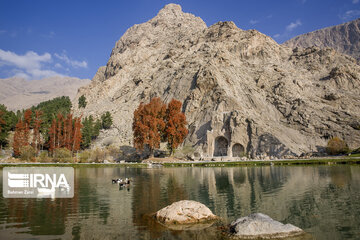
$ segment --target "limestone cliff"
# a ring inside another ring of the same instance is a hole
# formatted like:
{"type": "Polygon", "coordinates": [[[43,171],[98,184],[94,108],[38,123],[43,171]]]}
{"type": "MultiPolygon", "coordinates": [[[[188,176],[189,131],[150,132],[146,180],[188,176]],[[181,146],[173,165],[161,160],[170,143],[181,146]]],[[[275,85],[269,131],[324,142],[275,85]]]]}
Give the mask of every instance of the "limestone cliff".
{"type": "Polygon", "coordinates": [[[320,48],[324,48],[328,47],[332,48],[341,53],[347,54],[359,60],[360,60],[360,17],[358,19],[338,25],[317,30],[309,33],[303,34],[291,39],[284,43],[284,45],[293,48],[298,47],[303,48],[315,46],[320,48]]]}
{"type": "Polygon", "coordinates": [[[183,109],[189,122],[189,134],[185,143],[193,145],[196,149],[196,156],[240,156],[245,153],[253,156],[265,153],[272,156],[299,155],[303,153],[322,151],[330,136],[338,136],[346,140],[351,148],[360,145],[360,131],[352,127],[360,118],[360,67],[353,58],[338,53],[331,49],[310,48],[303,50],[295,50],[279,45],[271,38],[255,30],[242,31],[232,22],[219,22],[209,27],[199,18],[187,13],[183,13],[179,5],[170,4],[161,9],[157,16],[145,23],[133,26],[122,36],[113,49],[107,65],[100,68],[90,84],[79,89],[77,98],[85,94],[88,103],[85,109],[78,109],[77,99],[73,102],[75,114],[99,116],[106,111],[110,111],[114,119],[114,127],[110,130],[102,133],[101,140],[105,143],[113,142],[123,145],[132,145],[132,123],[133,111],[141,101],[146,102],[157,95],[167,102],[174,98],[183,102],[183,109]]]}

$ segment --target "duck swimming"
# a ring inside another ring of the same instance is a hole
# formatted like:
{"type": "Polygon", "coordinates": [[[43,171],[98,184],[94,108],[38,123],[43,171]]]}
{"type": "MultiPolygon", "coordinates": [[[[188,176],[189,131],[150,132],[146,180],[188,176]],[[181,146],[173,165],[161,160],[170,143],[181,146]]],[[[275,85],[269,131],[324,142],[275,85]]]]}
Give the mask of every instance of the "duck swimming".
{"type": "Polygon", "coordinates": [[[119,178],[117,179],[112,179],[112,184],[123,182],[123,179],[119,178]]]}
{"type": "Polygon", "coordinates": [[[132,180],[129,178],[125,178],[125,180],[118,182],[120,188],[121,187],[125,187],[129,186],[132,180]]]}

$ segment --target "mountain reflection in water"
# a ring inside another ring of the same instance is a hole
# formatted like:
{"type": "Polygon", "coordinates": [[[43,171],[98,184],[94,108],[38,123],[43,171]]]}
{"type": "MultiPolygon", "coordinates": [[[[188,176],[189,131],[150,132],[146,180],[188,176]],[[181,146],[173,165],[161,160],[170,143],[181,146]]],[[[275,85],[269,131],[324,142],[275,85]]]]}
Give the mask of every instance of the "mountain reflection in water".
{"type": "MultiPolygon", "coordinates": [[[[268,166],[264,167],[178,168],[143,169],[137,168],[75,168],[75,194],[73,199],[10,199],[0,198],[0,239],[45,238],[104,239],[211,239],[228,238],[221,230],[221,224],[227,224],[239,217],[258,212],[262,212],[281,222],[293,224],[304,229],[309,234],[304,238],[327,239],[356,239],[360,234],[360,165],[344,165],[340,166],[268,166]],[[222,222],[202,230],[184,231],[170,230],[153,220],[152,214],[171,203],[184,199],[199,201],[209,207],[214,213],[222,218],[222,222]],[[129,188],[120,188],[115,184],[111,184],[111,179],[116,177],[130,177],[134,180],[129,188]]],[[[2,192],[2,181],[0,187],[2,192]]]]}

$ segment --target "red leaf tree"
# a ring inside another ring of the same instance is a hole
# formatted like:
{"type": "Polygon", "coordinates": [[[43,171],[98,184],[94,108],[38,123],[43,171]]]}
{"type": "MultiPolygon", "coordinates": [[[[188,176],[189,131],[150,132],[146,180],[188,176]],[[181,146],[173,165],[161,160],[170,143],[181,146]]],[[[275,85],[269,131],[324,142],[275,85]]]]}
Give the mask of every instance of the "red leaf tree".
{"type": "Polygon", "coordinates": [[[56,128],[57,130],[56,125],[57,125],[56,123],[56,119],[54,119],[53,118],[52,123],[49,130],[49,143],[48,141],[49,147],[49,151],[52,152],[56,149],[56,139],[57,135],[56,132],[57,134],[56,128]]]}
{"type": "Polygon", "coordinates": [[[153,152],[155,148],[159,148],[161,140],[164,134],[165,123],[164,119],[166,111],[166,105],[162,102],[160,98],[156,97],[151,99],[150,103],[146,104],[141,103],[137,109],[134,112],[133,130],[134,134],[134,144],[135,148],[139,150],[143,150],[145,145],[149,149],[151,158],[153,156],[153,152]]]}
{"type": "Polygon", "coordinates": [[[77,118],[73,119],[73,116],[69,113],[65,119],[62,114],[58,114],[56,119],[53,119],[51,126],[49,130],[49,151],[52,152],[56,149],[61,148],[66,148],[72,152],[80,150],[80,146],[82,139],[81,130],[82,126],[81,122],[81,118],[77,118]]]}
{"type": "Polygon", "coordinates": [[[6,124],[4,120],[2,119],[2,115],[5,114],[1,111],[0,110],[0,133],[2,129],[2,126],[1,125],[2,125],[6,124]]]}
{"type": "Polygon", "coordinates": [[[168,148],[170,149],[171,153],[172,154],[173,154],[175,149],[183,142],[188,133],[188,129],[186,127],[187,123],[185,114],[181,112],[182,103],[178,100],[172,99],[168,105],[166,111],[166,119],[165,136],[167,140],[168,148]]]}
{"type": "Polygon", "coordinates": [[[14,156],[16,157],[20,156],[20,152],[21,148],[28,145],[28,139],[26,139],[25,134],[26,128],[26,124],[21,120],[23,119],[19,119],[18,123],[16,124],[15,129],[13,145],[14,156]]]}
{"type": "Polygon", "coordinates": [[[82,137],[81,128],[83,127],[81,123],[81,118],[79,117],[77,118],[75,118],[74,128],[73,131],[73,135],[72,150],[73,152],[78,151],[80,150],[81,140],[82,142],[82,137]]]}
{"type": "Polygon", "coordinates": [[[160,98],[154,98],[147,104],[141,103],[134,112],[133,126],[134,142],[134,147],[139,150],[143,150],[145,146],[150,150],[150,156],[153,156],[153,149],[159,148],[161,140],[166,140],[168,143],[168,147],[173,155],[175,149],[183,142],[188,133],[187,124],[185,114],[181,112],[182,103],[180,101],[173,99],[167,106],[162,102],[160,98]]]}
{"type": "Polygon", "coordinates": [[[33,135],[32,144],[31,144],[34,149],[35,149],[36,153],[38,153],[40,151],[41,143],[40,126],[41,128],[42,118],[41,120],[42,112],[40,111],[35,111],[35,117],[33,121],[34,121],[33,126],[33,135]]]}
{"type": "Polygon", "coordinates": [[[24,135],[25,141],[28,143],[25,145],[29,145],[30,131],[32,120],[32,111],[31,109],[27,109],[24,114],[24,119],[23,123],[24,125],[24,135]]]}

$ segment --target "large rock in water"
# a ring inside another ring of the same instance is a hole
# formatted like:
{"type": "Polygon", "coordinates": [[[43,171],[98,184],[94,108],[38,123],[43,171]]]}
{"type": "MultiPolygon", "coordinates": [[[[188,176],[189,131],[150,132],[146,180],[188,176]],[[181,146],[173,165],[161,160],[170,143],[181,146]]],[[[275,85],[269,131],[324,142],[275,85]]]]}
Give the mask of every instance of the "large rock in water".
{"type": "Polygon", "coordinates": [[[75,115],[85,117],[91,115],[97,118],[107,111],[111,112],[114,124],[112,129],[100,132],[99,140],[111,139],[115,144],[132,146],[133,134],[132,130],[133,112],[141,102],[149,102],[151,98],[157,96],[168,102],[173,98],[180,100],[187,119],[189,132],[184,144],[195,148],[194,155],[206,157],[223,156],[264,155],[280,157],[324,150],[329,138],[337,136],[345,140],[351,149],[359,147],[360,139],[360,131],[353,127],[360,118],[360,68],[355,59],[338,53],[332,49],[309,48],[302,50],[291,49],[278,44],[271,38],[255,30],[241,30],[232,22],[220,22],[208,27],[200,18],[188,13],[184,13],[179,5],[169,4],[159,11],[158,15],[147,22],[133,26],[122,36],[113,49],[107,65],[99,68],[90,85],[81,88],[73,103],[75,115]],[[77,99],[84,94],[88,103],[86,107],[79,109],[77,99]]]}
{"type": "Polygon", "coordinates": [[[231,223],[230,230],[234,235],[240,238],[250,239],[265,238],[281,238],[290,237],[302,234],[304,234],[303,230],[297,227],[290,224],[285,225],[279,222],[274,220],[268,216],[264,214],[259,213],[255,213],[248,216],[240,218],[235,221],[231,223]]]}
{"type": "Polygon", "coordinates": [[[158,211],[155,216],[158,221],[162,223],[167,225],[182,224],[189,224],[200,223],[217,219],[217,217],[212,213],[210,209],[203,204],[195,201],[189,200],[183,200],[174,203],[158,211]]]}

